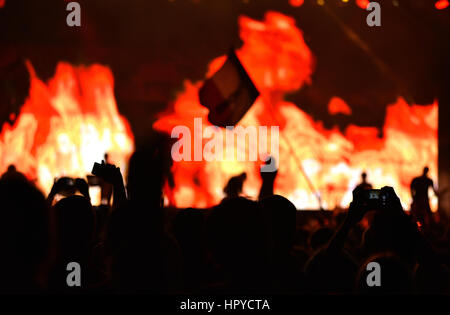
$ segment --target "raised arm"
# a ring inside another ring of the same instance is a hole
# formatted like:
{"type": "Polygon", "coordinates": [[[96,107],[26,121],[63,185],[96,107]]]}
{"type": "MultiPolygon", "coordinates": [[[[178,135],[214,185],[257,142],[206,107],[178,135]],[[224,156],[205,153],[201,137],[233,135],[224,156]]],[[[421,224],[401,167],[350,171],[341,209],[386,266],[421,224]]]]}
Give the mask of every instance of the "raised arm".
{"type": "Polygon", "coordinates": [[[97,169],[94,166],[93,174],[101,178],[107,182],[113,185],[113,208],[117,208],[125,205],[127,201],[127,197],[124,184],[123,178],[121,173],[120,168],[112,164],[107,164],[103,160],[97,169]]]}

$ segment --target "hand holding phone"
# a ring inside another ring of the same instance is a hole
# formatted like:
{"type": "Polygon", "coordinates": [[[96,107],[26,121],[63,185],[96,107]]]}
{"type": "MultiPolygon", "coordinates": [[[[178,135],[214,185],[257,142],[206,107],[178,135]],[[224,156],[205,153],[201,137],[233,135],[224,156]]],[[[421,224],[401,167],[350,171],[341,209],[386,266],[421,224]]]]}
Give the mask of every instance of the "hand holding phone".
{"type": "Polygon", "coordinates": [[[76,192],[75,180],[73,178],[67,177],[62,177],[55,180],[55,181],[54,185],[53,185],[51,193],[54,195],[59,194],[66,196],[70,196],[76,192]]]}
{"type": "Polygon", "coordinates": [[[101,164],[96,162],[94,163],[93,168],[91,173],[94,175],[99,177],[112,184],[116,183],[118,180],[122,180],[122,176],[119,168],[112,164],[108,164],[104,162],[103,160],[101,164]]]}
{"type": "Polygon", "coordinates": [[[353,192],[353,200],[350,205],[347,220],[353,225],[359,222],[364,216],[367,212],[373,210],[380,211],[384,209],[386,205],[386,195],[381,189],[376,189],[356,190],[356,188],[353,192]]]}
{"type": "Polygon", "coordinates": [[[369,210],[382,210],[384,207],[385,209],[387,196],[381,189],[368,189],[366,190],[362,190],[357,194],[356,198],[358,198],[360,203],[361,204],[369,210]]]}

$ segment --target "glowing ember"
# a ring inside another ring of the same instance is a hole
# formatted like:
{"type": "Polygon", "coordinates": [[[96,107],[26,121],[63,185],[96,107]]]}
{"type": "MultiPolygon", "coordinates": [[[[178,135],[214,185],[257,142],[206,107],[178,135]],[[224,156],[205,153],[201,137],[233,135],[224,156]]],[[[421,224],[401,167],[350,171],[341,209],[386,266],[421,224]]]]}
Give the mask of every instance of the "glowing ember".
{"type": "MultiPolygon", "coordinates": [[[[325,209],[348,205],[351,200],[351,191],[357,185],[362,171],[366,171],[375,188],[387,185],[394,186],[406,208],[410,202],[409,185],[413,177],[420,174],[424,165],[430,166],[430,175],[436,183],[437,165],[437,102],[428,106],[410,106],[401,98],[388,107],[383,132],[383,138],[379,138],[379,130],[372,127],[349,126],[344,134],[337,129],[327,130],[294,104],[283,101],[283,94],[297,90],[305,83],[309,83],[313,68],[313,57],[293,19],[279,13],[268,12],[263,22],[244,17],[239,18],[240,35],[244,45],[236,52],[261,94],[239,124],[243,126],[269,126],[276,125],[280,127],[280,164],[274,191],[287,197],[300,209],[318,209],[318,202],[299,169],[297,162],[301,163],[311,181],[320,193],[325,209]]],[[[220,162],[186,161],[175,162],[173,167],[175,186],[171,194],[175,205],[181,207],[207,207],[219,202],[223,195],[222,189],[230,177],[245,171],[248,177],[244,185],[244,194],[256,198],[261,185],[258,163],[229,160],[220,162]]],[[[210,125],[207,121],[208,110],[199,104],[197,92],[202,82],[192,83],[186,80],[184,91],[179,94],[172,108],[162,115],[154,125],[155,129],[170,132],[175,125],[186,125],[193,131],[194,117],[201,117],[203,125],[210,125]]],[[[207,76],[211,76],[224,63],[225,55],[211,61],[207,76]]],[[[342,100],[336,99],[332,103],[338,102],[338,110],[346,112],[350,110],[342,100]]],[[[433,199],[433,208],[436,209],[436,199],[433,199]]]]}
{"type": "Polygon", "coordinates": [[[294,7],[299,7],[303,5],[304,1],[305,0],[289,0],[290,5],[294,7]]]}
{"type": "Polygon", "coordinates": [[[448,7],[449,5],[449,1],[447,0],[438,0],[435,4],[435,8],[439,10],[442,10],[448,7]]]}
{"type": "Polygon", "coordinates": [[[6,123],[2,128],[0,135],[0,172],[4,172],[9,164],[13,164],[29,178],[38,182],[39,187],[48,193],[51,188],[55,177],[65,176],[84,177],[92,170],[93,163],[101,160],[106,152],[112,161],[124,170],[129,156],[133,151],[133,137],[127,121],[119,115],[113,92],[114,77],[108,68],[100,65],[74,67],[66,63],[59,63],[54,77],[46,84],[36,77],[30,63],[27,64],[31,74],[30,93],[13,127],[6,123]]]}
{"type": "Polygon", "coordinates": [[[369,4],[371,2],[368,0],[356,0],[356,4],[361,8],[365,10],[369,4]]]}

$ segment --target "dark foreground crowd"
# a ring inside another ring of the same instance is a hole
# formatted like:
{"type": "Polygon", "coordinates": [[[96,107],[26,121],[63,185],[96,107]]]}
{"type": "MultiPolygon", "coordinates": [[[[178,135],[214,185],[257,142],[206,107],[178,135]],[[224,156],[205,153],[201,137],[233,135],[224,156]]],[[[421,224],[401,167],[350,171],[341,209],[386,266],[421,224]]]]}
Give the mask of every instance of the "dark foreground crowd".
{"type": "Polygon", "coordinates": [[[170,164],[164,145],[156,140],[150,148],[136,151],[130,160],[125,186],[119,169],[109,164],[102,164],[98,176],[113,186],[113,206],[91,207],[87,184],[82,180],[76,180],[77,193],[55,202],[53,198],[65,188],[56,182],[49,196],[45,197],[34,185],[12,167],[0,178],[0,292],[33,293],[172,293],[318,293],[322,294],[395,293],[449,293],[450,246],[448,226],[442,218],[420,225],[403,209],[393,189],[389,187],[381,189],[387,198],[382,209],[370,209],[359,199],[354,199],[348,210],[299,215],[294,205],[284,197],[272,194],[273,182],[276,174],[263,174],[263,184],[258,202],[231,194],[218,205],[208,210],[188,209],[170,211],[161,206],[162,188],[169,174],[170,164]],[[81,268],[81,286],[69,286],[71,269],[67,265],[75,261],[81,268]],[[371,262],[377,262],[381,272],[379,280],[367,266],[371,262]]]}

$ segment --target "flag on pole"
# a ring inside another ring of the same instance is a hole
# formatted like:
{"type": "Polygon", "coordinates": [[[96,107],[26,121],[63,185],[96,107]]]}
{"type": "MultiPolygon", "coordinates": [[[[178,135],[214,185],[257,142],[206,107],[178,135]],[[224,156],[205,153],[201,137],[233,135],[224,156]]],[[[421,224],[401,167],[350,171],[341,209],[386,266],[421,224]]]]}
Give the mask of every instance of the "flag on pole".
{"type": "Polygon", "coordinates": [[[231,126],[235,125],[245,114],[259,95],[259,92],[253,83],[248,74],[240,62],[233,49],[229,53],[224,64],[212,77],[207,79],[199,91],[199,99],[201,104],[209,109],[208,119],[214,125],[222,127],[231,126]]]}

